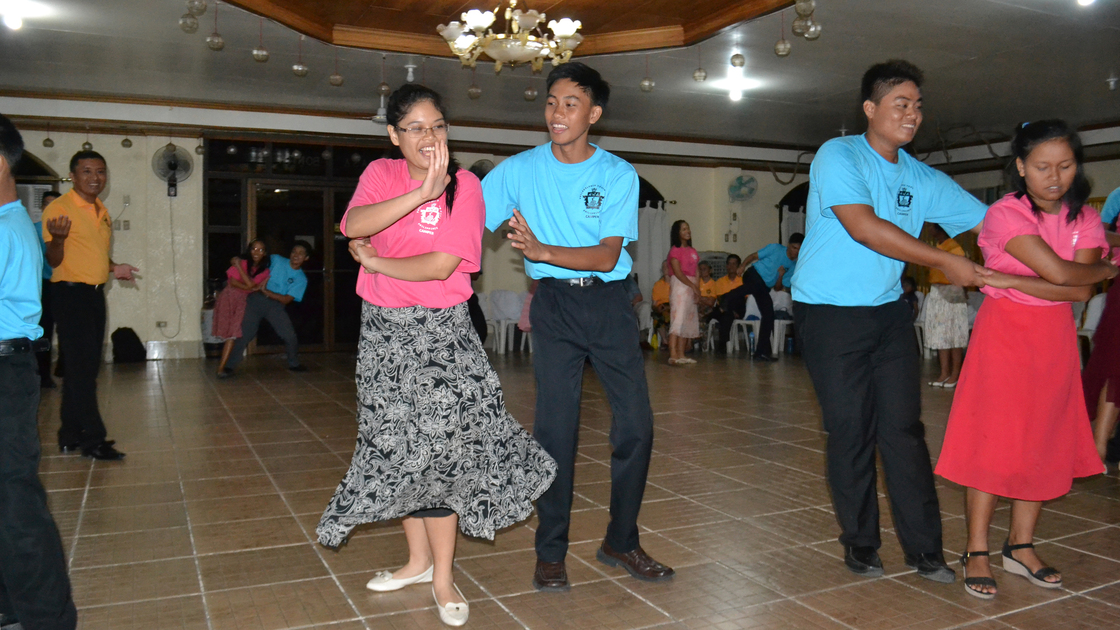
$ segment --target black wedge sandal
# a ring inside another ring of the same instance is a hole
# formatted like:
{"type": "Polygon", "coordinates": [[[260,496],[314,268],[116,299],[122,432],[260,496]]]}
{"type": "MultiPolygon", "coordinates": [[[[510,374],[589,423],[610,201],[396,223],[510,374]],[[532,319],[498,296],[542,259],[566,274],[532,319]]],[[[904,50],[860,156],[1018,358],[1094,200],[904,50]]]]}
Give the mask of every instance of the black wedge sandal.
{"type": "Polygon", "coordinates": [[[1062,580],[1051,582],[1044,579],[1053,575],[1060,575],[1059,571],[1053,567],[1045,566],[1037,571],[1032,573],[1025,564],[1015,559],[1011,554],[1015,550],[1033,548],[1033,543],[1010,545],[1007,539],[1002,549],[1004,571],[1022,576],[1036,586],[1048,589],[1058,589],[1062,587],[1062,580]]]}
{"type": "Polygon", "coordinates": [[[973,587],[991,587],[996,588],[997,584],[994,578],[990,577],[968,577],[967,570],[967,560],[972,557],[985,557],[989,556],[989,551],[970,551],[963,554],[960,561],[964,575],[964,586],[967,593],[981,599],[988,600],[994,599],[996,592],[989,593],[978,590],[973,587]]]}

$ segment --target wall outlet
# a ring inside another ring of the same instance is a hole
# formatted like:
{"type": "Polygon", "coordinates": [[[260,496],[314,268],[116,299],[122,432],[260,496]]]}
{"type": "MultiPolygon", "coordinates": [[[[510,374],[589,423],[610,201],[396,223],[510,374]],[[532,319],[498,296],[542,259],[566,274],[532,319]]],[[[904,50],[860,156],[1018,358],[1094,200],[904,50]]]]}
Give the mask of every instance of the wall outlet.
{"type": "Polygon", "coordinates": [[[113,221],[113,230],[116,231],[120,231],[121,229],[121,222],[119,219],[113,221]]]}
{"type": "Polygon", "coordinates": [[[732,235],[732,240],[733,242],[737,242],[737,233],[732,235]]]}
{"type": "Polygon", "coordinates": [[[166,328],[167,326],[167,322],[165,321],[157,321],[156,323],[156,327],[159,328],[166,328]]]}
{"type": "Polygon", "coordinates": [[[725,233],[725,242],[729,242],[730,238],[730,234],[729,233],[725,233]]]}
{"type": "Polygon", "coordinates": [[[124,195],[123,198],[123,205],[130,205],[131,199],[130,195],[124,195]]]}
{"type": "Polygon", "coordinates": [[[126,231],[131,229],[130,228],[130,221],[128,220],[123,220],[122,225],[122,229],[126,231]]]}

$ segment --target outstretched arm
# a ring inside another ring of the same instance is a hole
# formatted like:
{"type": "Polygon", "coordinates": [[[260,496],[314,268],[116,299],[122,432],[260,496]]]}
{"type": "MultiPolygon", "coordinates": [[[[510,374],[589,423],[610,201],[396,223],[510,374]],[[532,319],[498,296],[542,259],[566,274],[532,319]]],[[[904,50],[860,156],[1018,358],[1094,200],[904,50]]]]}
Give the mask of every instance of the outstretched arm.
{"type": "Polygon", "coordinates": [[[894,259],[940,269],[953,284],[960,286],[985,286],[985,277],[993,273],[967,259],[935,248],[913,237],[892,223],[877,217],[871,205],[859,204],[831,206],[832,211],[853,239],[876,252],[894,259]]]}
{"type": "Polygon", "coordinates": [[[539,241],[519,211],[514,209],[509,225],[512,230],[508,235],[513,247],[520,250],[527,259],[573,270],[607,272],[613,270],[618,261],[622,248],[623,238],[619,236],[602,238],[598,245],[583,247],[566,247],[544,244],[539,241]]]}

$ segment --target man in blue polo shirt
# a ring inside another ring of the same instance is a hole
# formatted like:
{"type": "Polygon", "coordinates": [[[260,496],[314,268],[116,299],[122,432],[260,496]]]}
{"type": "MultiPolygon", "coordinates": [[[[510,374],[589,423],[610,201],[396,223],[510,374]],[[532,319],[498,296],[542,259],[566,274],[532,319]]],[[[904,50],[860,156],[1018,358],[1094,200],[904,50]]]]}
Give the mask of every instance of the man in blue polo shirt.
{"type": "Polygon", "coordinates": [[[911,142],[922,120],[921,101],[922,72],[909,62],[896,60],[872,66],[862,78],[861,96],[868,127],[866,134],[832,139],[820,147],[811,166],[805,239],[792,280],[795,324],[804,359],[821,406],[827,441],[828,478],[840,527],[846,567],[857,574],[876,577],[885,573],[877,551],[881,543],[876,478],[876,447],[881,455],[895,526],[908,566],[916,568],[920,576],[944,583],[956,580],[943,558],[941,518],[920,412],[920,367],[909,305],[899,299],[905,261],[940,269],[957,286],[982,286],[990,272],[966,259],[932,247],[917,239],[924,221],[940,224],[951,235],[979,229],[987,208],[950,179],[900,150],[911,142]]]}
{"type": "Polygon", "coordinates": [[[308,369],[300,363],[298,356],[298,339],[290,317],[285,307],[293,302],[302,302],[307,285],[306,273],[300,268],[310,256],[312,247],[304,241],[296,241],[288,258],[272,254],[269,268],[270,276],[264,288],[248,295],[242,326],[242,336],[237,340],[225,369],[219,374],[218,378],[227,378],[233,375],[234,370],[241,361],[248,345],[257,335],[262,320],[266,320],[285,344],[288,367],[292,372],[304,372],[308,369]]]}
{"type": "Polygon", "coordinates": [[[0,114],[0,515],[0,627],[21,625],[29,630],[73,630],[77,621],[61,539],[47,505],[47,498],[38,476],[40,449],[37,416],[40,394],[34,352],[42,347],[40,326],[43,253],[27,211],[19,200],[12,170],[23,155],[23,140],[11,121],[0,114]]]}
{"type": "Polygon", "coordinates": [[[760,328],[753,359],[776,362],[776,357],[772,356],[771,337],[774,326],[774,309],[770,289],[782,291],[792,276],[804,237],[801,233],[790,234],[788,245],[773,243],[748,256],[743,263],[754,265],[743,274],[742,285],[726,293],[722,298],[722,315],[720,321],[721,343],[725,342],[734,319],[745,315],[747,294],[754,296],[760,313],[760,328]]]}
{"type": "Polygon", "coordinates": [[[638,237],[638,177],[632,165],[588,142],[588,130],[601,116],[611,90],[596,70],[576,61],[555,67],[548,76],[545,118],[551,142],[502,161],[483,181],[487,228],[494,231],[509,219],[511,245],[523,253],[528,276],[541,280],[531,305],[537,396],[534,435],[559,465],[557,479],[538,502],[537,561],[532,584],[539,590],[554,591],[570,588],[565,568],[584,365],[589,358],[602,383],[613,413],[611,431],[611,521],[596,557],[609,566],[621,566],[639,580],[670,579],[674,570],[653,560],[639,545],[637,518],[643,497],[652,447],[653,425],[637,323],[625,282],[633,262],[623,246],[638,237]]]}

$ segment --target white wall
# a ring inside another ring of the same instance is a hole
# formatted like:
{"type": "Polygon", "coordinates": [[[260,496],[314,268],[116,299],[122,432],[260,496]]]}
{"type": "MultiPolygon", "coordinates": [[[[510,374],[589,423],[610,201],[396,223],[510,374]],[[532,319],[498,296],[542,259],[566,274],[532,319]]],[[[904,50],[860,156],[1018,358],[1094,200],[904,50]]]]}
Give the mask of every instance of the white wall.
{"type": "MultiPolygon", "coordinates": [[[[177,197],[169,199],[165,182],[157,178],[151,167],[152,156],[169,142],[167,137],[134,136],[132,148],[121,147],[122,136],[91,134],[89,139],[94,149],[105,157],[109,171],[109,184],[100,197],[113,217],[130,223],[130,229],[113,232],[111,256],[116,263],[129,263],[141,269],[134,284],[112,280],[107,286],[108,334],[119,327],[132,327],[143,342],[164,342],[150,345],[149,358],[199,356],[201,348],[200,314],[203,296],[202,267],[202,159],[192,152],[196,142],[185,139],[175,139],[176,144],[186,147],[194,160],[195,170],[186,181],[179,184],[177,197]],[[156,321],[167,321],[167,328],[157,329],[156,321]],[[128,208],[124,204],[125,195],[131,199],[128,208]]],[[[42,147],[44,132],[28,131],[23,133],[27,152],[36,156],[62,177],[67,177],[70,158],[87,138],[85,134],[51,132],[54,148],[42,147]]],[[[72,187],[68,181],[59,185],[60,192],[67,192],[72,187]]]]}
{"type": "MultiPolygon", "coordinates": [[[[1090,162],[1085,164],[1085,170],[1093,186],[1092,197],[1104,197],[1114,190],[1120,187],[1120,160],[1110,160],[1106,161],[1090,162]]],[[[1003,181],[1003,171],[997,170],[958,175],[953,178],[963,187],[967,189],[974,189],[997,186],[1003,181]]]]}

